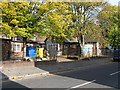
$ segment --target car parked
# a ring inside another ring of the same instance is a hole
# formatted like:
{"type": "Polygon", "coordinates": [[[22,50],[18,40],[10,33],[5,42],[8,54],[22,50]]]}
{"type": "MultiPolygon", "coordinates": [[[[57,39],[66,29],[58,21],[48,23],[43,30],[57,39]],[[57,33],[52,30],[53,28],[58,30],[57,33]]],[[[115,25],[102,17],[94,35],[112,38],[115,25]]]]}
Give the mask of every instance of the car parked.
{"type": "Polygon", "coordinates": [[[113,61],[120,61],[120,49],[118,50],[114,50],[113,59],[113,61]]]}

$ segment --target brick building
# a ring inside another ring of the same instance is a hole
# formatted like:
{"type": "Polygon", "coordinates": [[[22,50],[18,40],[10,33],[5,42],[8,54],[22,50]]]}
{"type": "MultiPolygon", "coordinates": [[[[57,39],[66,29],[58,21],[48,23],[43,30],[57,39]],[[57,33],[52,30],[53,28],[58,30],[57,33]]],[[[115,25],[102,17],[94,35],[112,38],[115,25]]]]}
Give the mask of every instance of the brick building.
{"type": "MultiPolygon", "coordinates": [[[[2,56],[2,60],[6,60],[10,59],[8,60],[13,59],[11,60],[16,59],[23,59],[23,56],[24,52],[22,51],[24,51],[23,47],[24,49],[24,45],[23,38],[20,36],[18,36],[13,38],[9,38],[1,36],[0,37],[0,45],[1,49],[2,53],[1,51],[2,56]]],[[[30,40],[26,40],[26,46],[31,46],[35,47],[40,46],[45,44],[45,42],[46,38],[37,36],[38,37],[33,38],[35,39],[30,40]]]]}

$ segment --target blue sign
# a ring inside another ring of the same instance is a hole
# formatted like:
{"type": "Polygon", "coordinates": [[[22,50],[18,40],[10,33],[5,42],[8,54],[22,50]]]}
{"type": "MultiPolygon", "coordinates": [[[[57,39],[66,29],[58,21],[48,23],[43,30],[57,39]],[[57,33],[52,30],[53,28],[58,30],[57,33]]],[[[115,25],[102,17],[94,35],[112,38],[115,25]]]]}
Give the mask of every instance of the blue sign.
{"type": "Polygon", "coordinates": [[[88,47],[83,47],[83,53],[87,53],[88,51],[88,47]]]}
{"type": "Polygon", "coordinates": [[[36,47],[27,47],[26,54],[26,56],[33,58],[37,57],[36,56],[36,47]]]}

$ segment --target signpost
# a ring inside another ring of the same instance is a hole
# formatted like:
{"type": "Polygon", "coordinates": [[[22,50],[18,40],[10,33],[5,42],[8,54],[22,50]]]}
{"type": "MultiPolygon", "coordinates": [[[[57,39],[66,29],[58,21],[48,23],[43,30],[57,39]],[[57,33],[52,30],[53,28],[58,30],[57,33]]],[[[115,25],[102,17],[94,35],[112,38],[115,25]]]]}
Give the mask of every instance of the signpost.
{"type": "Polygon", "coordinates": [[[26,52],[27,50],[26,56],[32,58],[36,58],[36,47],[27,47],[27,48],[26,52]]]}
{"type": "Polygon", "coordinates": [[[44,58],[43,57],[43,52],[44,48],[36,48],[36,57],[44,58]]]}

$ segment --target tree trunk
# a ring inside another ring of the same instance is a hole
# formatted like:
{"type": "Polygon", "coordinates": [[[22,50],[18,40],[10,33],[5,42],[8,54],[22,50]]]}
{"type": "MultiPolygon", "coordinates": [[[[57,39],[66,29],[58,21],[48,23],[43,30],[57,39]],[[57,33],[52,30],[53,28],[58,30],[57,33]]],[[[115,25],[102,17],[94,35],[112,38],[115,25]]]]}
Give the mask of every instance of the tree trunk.
{"type": "Polygon", "coordinates": [[[23,59],[25,59],[26,55],[26,45],[27,37],[23,37],[23,59]]]}
{"type": "Polygon", "coordinates": [[[83,34],[79,34],[78,39],[78,41],[80,49],[78,57],[79,57],[78,60],[80,60],[80,57],[83,57],[83,54],[82,49],[84,45],[85,41],[84,43],[84,35],[83,34]]]}

